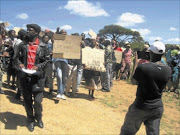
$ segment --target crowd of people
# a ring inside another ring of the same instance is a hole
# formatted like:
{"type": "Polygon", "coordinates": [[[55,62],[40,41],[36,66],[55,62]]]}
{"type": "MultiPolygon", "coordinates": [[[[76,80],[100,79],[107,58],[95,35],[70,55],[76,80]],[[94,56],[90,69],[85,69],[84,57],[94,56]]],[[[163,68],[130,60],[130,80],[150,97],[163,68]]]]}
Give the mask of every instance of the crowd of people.
{"type": "Polygon", "coordinates": [[[165,55],[166,61],[168,66],[171,67],[172,73],[171,78],[168,83],[167,86],[167,87],[164,91],[176,92],[174,93],[178,94],[177,98],[179,98],[180,91],[178,90],[180,83],[179,85],[180,81],[179,83],[180,79],[179,81],[180,75],[180,52],[179,54],[180,50],[180,46],[178,45],[173,45],[175,46],[171,46],[171,47],[168,51],[167,49],[167,53],[165,55]],[[173,90],[172,88],[173,86],[173,90]]]}
{"type": "Polygon", "coordinates": [[[105,54],[104,64],[106,71],[104,72],[97,71],[86,69],[86,65],[82,64],[82,51],[80,59],[71,59],[53,58],[53,47],[54,41],[53,34],[60,34],[67,35],[66,30],[58,28],[55,33],[46,28],[44,35],[40,36],[41,28],[38,24],[27,24],[27,31],[22,29],[17,33],[13,30],[7,31],[2,23],[0,27],[0,93],[4,94],[2,87],[2,76],[6,71],[7,77],[7,87],[13,89],[17,89],[16,99],[23,97],[24,104],[27,115],[28,128],[31,132],[34,131],[34,125],[36,120],[39,127],[43,128],[44,124],[42,120],[42,111],[43,109],[42,104],[44,87],[49,87],[49,94],[53,94],[55,91],[53,86],[55,77],[57,80],[57,91],[56,98],[66,100],[66,96],[76,97],[83,79],[86,87],[89,91],[90,100],[95,100],[94,93],[95,89],[100,89],[104,92],[110,92],[113,85],[113,80],[119,81],[120,80],[127,80],[132,78],[132,84],[137,84],[138,86],[136,98],[135,102],[131,106],[126,116],[126,118],[121,130],[121,134],[135,134],[143,121],[145,123],[147,133],[151,133],[158,134],[160,121],[163,111],[163,104],[161,99],[162,93],[169,79],[170,80],[177,85],[173,89],[177,89],[179,82],[180,53],[178,45],[170,49],[166,54],[166,60],[168,65],[162,62],[162,57],[165,52],[165,46],[161,41],[156,41],[150,46],[148,42],[145,42],[143,50],[139,51],[132,51],[130,42],[125,44],[125,48],[121,47],[116,39],[107,39],[106,37],[86,38],[84,33],[81,34],[77,33],[70,34],[73,35],[82,37],[81,48],[89,47],[104,50],[105,54]],[[122,53],[122,63],[116,63],[115,50],[122,53]],[[36,71],[32,74],[25,72],[24,69],[36,71]],[[133,63],[131,57],[135,57],[133,63]],[[148,114],[146,110],[152,110],[148,112],[148,114]],[[173,72],[171,74],[171,68],[173,72]],[[11,76],[12,78],[12,84],[11,81],[11,76]]]}

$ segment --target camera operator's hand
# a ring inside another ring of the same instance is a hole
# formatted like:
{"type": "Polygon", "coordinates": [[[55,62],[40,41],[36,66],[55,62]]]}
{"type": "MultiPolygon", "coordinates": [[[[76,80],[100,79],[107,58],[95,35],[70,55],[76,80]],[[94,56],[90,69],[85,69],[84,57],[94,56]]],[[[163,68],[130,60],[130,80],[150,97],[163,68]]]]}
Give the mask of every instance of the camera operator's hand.
{"type": "Polygon", "coordinates": [[[19,67],[21,68],[25,68],[24,64],[20,64],[19,67]]]}
{"type": "Polygon", "coordinates": [[[138,65],[139,60],[138,55],[137,51],[136,53],[135,51],[135,57],[133,61],[133,67],[132,74],[133,76],[138,65]]]}

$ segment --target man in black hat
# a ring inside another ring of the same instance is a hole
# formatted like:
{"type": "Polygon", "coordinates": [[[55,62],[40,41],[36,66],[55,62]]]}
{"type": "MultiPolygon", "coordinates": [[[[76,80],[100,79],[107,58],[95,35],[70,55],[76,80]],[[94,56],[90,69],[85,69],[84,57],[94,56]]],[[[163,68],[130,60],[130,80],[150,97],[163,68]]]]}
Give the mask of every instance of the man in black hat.
{"type": "Polygon", "coordinates": [[[41,29],[37,24],[28,24],[27,27],[27,36],[26,41],[23,41],[18,47],[18,52],[14,58],[16,63],[19,68],[20,72],[21,72],[19,77],[23,95],[24,100],[24,104],[27,115],[28,121],[28,129],[32,132],[34,129],[34,123],[36,119],[38,124],[39,128],[43,128],[44,127],[42,119],[42,102],[44,86],[44,80],[45,76],[44,72],[44,68],[46,65],[50,60],[50,55],[49,51],[48,46],[43,43],[39,38],[39,33],[41,29]],[[24,71],[24,69],[33,70],[37,71],[36,72],[31,74],[24,71]],[[33,102],[34,99],[34,104],[33,102]]]}

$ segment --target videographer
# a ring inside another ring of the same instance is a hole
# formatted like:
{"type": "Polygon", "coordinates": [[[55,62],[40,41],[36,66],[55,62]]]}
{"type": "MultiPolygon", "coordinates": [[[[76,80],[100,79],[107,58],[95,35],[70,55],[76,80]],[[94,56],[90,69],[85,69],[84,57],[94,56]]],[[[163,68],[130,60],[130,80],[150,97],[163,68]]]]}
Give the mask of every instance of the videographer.
{"type": "Polygon", "coordinates": [[[169,66],[165,65],[160,61],[162,57],[165,52],[165,46],[162,42],[158,41],[155,41],[152,46],[151,44],[149,51],[150,49],[149,55],[150,53],[150,61],[151,62],[138,65],[133,76],[131,80],[132,84],[138,85],[135,102],[130,106],[128,111],[123,125],[121,129],[121,135],[135,135],[136,133],[139,129],[142,123],[144,123],[146,130],[147,135],[159,135],[159,131],[160,121],[164,110],[163,105],[162,98],[162,91],[166,85],[171,76],[171,69],[169,66]]]}

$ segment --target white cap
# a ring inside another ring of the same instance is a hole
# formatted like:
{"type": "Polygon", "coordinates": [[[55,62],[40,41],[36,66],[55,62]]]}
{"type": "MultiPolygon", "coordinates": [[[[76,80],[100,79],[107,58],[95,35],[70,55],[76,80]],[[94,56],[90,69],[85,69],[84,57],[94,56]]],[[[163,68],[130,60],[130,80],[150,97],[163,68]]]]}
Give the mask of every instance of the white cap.
{"type": "Polygon", "coordinates": [[[165,47],[164,43],[163,43],[160,41],[156,41],[153,43],[154,44],[150,46],[149,50],[156,54],[164,54],[165,52],[165,47]]]}

